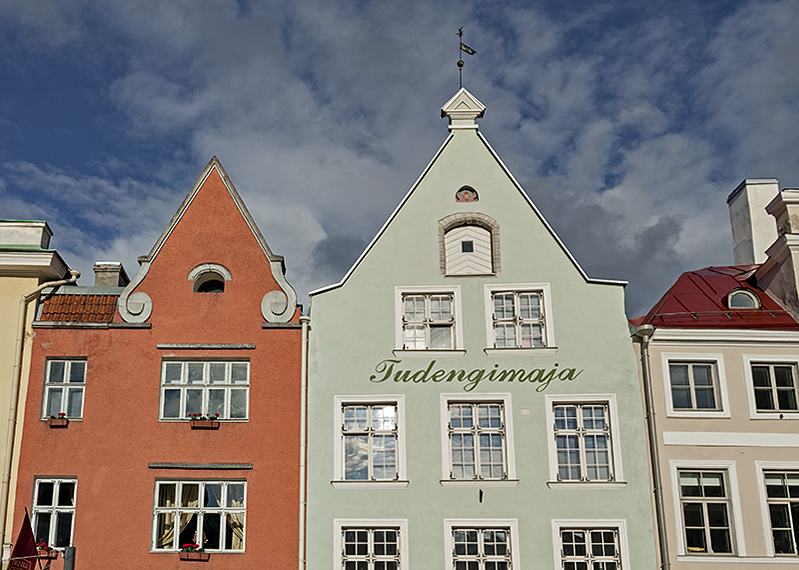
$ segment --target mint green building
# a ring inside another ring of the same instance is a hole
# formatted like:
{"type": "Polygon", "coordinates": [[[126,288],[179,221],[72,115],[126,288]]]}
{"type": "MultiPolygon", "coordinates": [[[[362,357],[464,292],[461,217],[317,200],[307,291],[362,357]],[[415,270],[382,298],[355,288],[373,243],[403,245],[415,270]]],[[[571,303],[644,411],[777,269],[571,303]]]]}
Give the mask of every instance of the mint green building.
{"type": "Polygon", "coordinates": [[[449,137],[388,221],[340,283],[312,292],[309,360],[307,569],[312,570],[585,570],[655,569],[656,561],[644,417],[636,363],[624,310],[624,282],[589,279],[482,135],[476,123],[486,108],[463,88],[441,110],[449,122],[449,137]]]}

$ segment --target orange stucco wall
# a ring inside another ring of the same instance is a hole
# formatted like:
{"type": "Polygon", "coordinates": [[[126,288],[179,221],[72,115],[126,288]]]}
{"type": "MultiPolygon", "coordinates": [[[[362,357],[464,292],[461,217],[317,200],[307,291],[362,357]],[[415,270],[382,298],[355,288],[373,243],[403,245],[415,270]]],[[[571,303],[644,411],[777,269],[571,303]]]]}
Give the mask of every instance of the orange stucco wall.
{"type": "MultiPolygon", "coordinates": [[[[73,542],[76,548],[76,568],[187,568],[202,564],[204,568],[292,568],[298,561],[301,331],[296,310],[291,328],[262,329],[261,300],[267,291],[278,289],[267,259],[214,169],[154,260],[148,274],[136,290],[146,292],[154,302],[150,328],[36,328],[32,351],[31,377],[25,413],[14,528],[18,532],[25,507],[31,505],[35,477],[77,477],[76,508],[73,542]],[[207,563],[180,562],[176,553],[151,553],[154,483],[156,479],[246,479],[245,553],[214,553],[207,563]],[[249,422],[223,422],[219,430],[191,430],[188,421],[159,421],[161,363],[163,358],[250,359],[249,422]],[[41,415],[46,358],[79,357],[87,358],[86,387],[82,420],[72,421],[66,429],[51,429],[41,415]],[[194,293],[187,273],[201,263],[220,263],[232,273],[223,293],[194,293]],[[149,462],[190,463],[251,463],[254,468],[241,470],[150,469],[149,462]],[[204,343],[255,344],[255,349],[157,349],[158,343],[204,343]]],[[[61,560],[51,568],[62,568],[61,560]]]]}

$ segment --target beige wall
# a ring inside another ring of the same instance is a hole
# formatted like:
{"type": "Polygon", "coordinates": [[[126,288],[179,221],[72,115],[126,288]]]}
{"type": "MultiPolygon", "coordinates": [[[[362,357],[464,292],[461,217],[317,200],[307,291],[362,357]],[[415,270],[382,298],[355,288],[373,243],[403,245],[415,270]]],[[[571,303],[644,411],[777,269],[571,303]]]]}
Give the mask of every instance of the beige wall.
{"type": "Polygon", "coordinates": [[[676,468],[725,469],[732,512],[735,569],[761,568],[778,560],[799,562],[796,557],[772,556],[770,525],[762,496],[762,472],[757,469],[757,462],[794,463],[793,470],[799,470],[799,414],[784,414],[784,418],[767,417],[750,410],[754,407],[751,384],[747,385],[746,372],[750,365],[745,356],[757,356],[757,362],[788,361],[799,362],[799,333],[766,333],[747,341],[692,338],[681,342],[674,340],[675,332],[665,333],[672,338],[658,341],[658,330],[650,346],[651,373],[661,472],[664,490],[664,506],[670,558],[673,569],[693,569],[714,570],[728,567],[733,561],[714,563],[708,561],[716,556],[680,553],[677,534],[683,535],[676,472],[676,468]],[[705,412],[682,412],[669,409],[669,392],[668,361],[716,361],[717,394],[723,409],[713,417],[699,417],[713,415],[705,412]]]}
{"type": "MultiPolygon", "coordinates": [[[[40,280],[35,277],[14,277],[0,276],[0,349],[0,453],[5,456],[6,437],[8,424],[17,330],[20,300],[23,295],[38,286],[40,280]]],[[[31,338],[26,335],[17,419],[17,430],[10,484],[9,513],[15,513],[14,497],[17,480],[17,470],[20,444],[22,436],[22,412],[24,408],[27,391],[30,358],[31,338]]],[[[17,538],[12,535],[12,526],[13,516],[9,516],[6,528],[6,542],[12,542],[17,538]]],[[[31,331],[30,327],[35,307],[35,300],[29,304],[26,330],[29,336],[31,331]]]]}

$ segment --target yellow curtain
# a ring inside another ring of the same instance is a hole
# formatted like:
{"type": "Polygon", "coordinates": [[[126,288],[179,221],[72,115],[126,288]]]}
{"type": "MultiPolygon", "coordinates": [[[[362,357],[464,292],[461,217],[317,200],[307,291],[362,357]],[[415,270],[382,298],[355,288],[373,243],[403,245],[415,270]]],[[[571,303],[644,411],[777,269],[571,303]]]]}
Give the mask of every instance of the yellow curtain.
{"type": "Polygon", "coordinates": [[[227,523],[233,534],[231,544],[227,545],[228,549],[239,550],[243,549],[244,513],[227,513],[227,523]]]}

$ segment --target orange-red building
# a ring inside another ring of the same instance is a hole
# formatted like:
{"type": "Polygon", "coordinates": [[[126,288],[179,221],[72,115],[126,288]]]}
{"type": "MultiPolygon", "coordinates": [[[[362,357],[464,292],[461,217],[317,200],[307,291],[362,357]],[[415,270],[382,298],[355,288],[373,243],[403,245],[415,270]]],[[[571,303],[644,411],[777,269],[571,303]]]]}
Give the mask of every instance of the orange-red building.
{"type": "MultiPolygon", "coordinates": [[[[297,564],[300,526],[301,351],[303,331],[295,292],[286,280],[283,258],[272,253],[219,161],[214,156],[149,254],[139,258],[140,269],[130,282],[119,264],[98,262],[95,287],[66,286],[41,296],[36,316],[13,527],[19,530],[27,504],[36,536],[57,548],[75,545],[77,568],[189,568],[197,565],[179,553],[186,544],[196,544],[211,556],[202,568],[290,568],[297,564]]],[[[51,568],[60,569],[61,557],[51,568]]]]}

